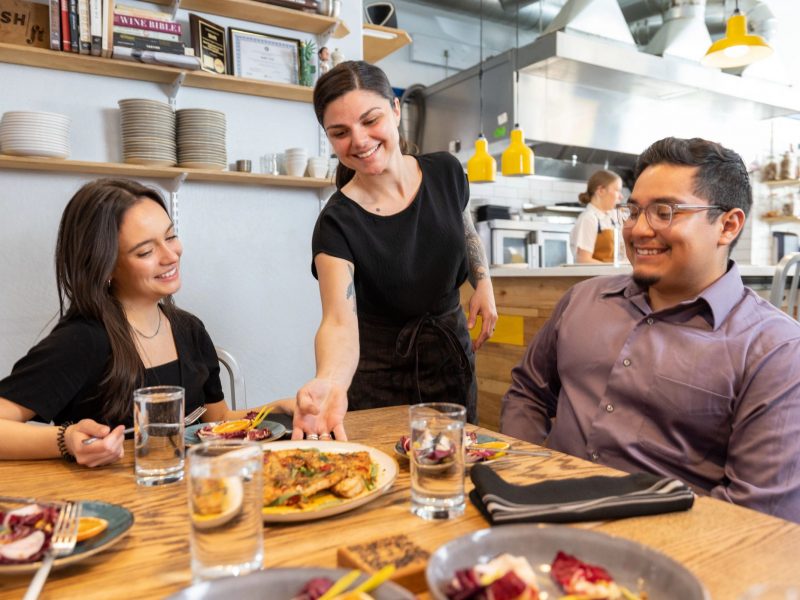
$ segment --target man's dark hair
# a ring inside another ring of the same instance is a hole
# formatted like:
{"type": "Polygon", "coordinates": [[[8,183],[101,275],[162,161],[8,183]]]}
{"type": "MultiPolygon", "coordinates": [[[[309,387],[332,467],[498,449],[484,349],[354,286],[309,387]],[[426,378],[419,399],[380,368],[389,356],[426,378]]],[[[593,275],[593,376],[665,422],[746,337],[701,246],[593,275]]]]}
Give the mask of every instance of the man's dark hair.
{"type": "MultiPolygon", "coordinates": [[[[698,138],[686,139],[668,137],[654,143],[643,152],[638,158],[634,176],[635,181],[647,167],[663,163],[683,166],[698,167],[694,180],[693,193],[700,198],[707,199],[709,203],[719,205],[726,211],[735,208],[741,208],[747,216],[752,206],[752,190],[749,176],[742,158],[735,152],[717,143],[698,138]]],[[[709,218],[716,218],[719,214],[710,214],[709,218]]]]}

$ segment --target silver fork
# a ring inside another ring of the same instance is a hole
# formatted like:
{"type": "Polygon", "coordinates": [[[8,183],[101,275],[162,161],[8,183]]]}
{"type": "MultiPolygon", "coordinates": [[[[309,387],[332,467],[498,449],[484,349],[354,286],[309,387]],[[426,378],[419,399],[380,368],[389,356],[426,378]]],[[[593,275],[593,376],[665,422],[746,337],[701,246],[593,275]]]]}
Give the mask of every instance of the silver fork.
{"type": "MultiPolygon", "coordinates": [[[[192,424],[198,420],[207,410],[205,406],[200,406],[184,417],[184,425],[187,426],[192,424]]],[[[93,437],[89,437],[81,442],[85,445],[90,445],[101,438],[93,437]]],[[[125,436],[133,432],[135,428],[131,427],[125,429],[123,432],[125,436]]]]}
{"type": "Polygon", "coordinates": [[[35,600],[39,595],[48,576],[55,559],[70,553],[74,549],[77,539],[78,527],[81,511],[81,504],[69,501],[64,502],[56,521],[50,543],[50,547],[46,552],[43,562],[31,582],[23,600],[35,600]]]}

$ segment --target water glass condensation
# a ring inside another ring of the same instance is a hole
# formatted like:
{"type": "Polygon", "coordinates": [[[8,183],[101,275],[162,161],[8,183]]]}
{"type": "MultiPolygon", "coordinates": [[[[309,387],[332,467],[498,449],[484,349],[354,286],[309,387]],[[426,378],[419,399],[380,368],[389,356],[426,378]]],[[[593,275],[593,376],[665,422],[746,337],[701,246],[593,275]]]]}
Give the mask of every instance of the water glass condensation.
{"type": "Polygon", "coordinates": [[[179,481],[183,478],[184,458],[184,413],[185,393],[184,388],[176,386],[156,386],[136,389],[134,393],[135,467],[136,484],[147,486],[160,485],[179,481]]]}
{"type": "Polygon", "coordinates": [[[462,515],[465,509],[464,476],[464,442],[465,406],[451,403],[426,403],[409,406],[411,438],[411,448],[409,452],[411,477],[411,512],[425,519],[448,519],[462,515]]]}
{"type": "Polygon", "coordinates": [[[222,577],[243,575],[261,569],[263,562],[263,526],[261,511],[263,494],[262,481],[262,449],[258,443],[239,440],[214,440],[191,447],[188,454],[188,495],[191,532],[190,540],[192,573],[196,582],[222,577]]]}

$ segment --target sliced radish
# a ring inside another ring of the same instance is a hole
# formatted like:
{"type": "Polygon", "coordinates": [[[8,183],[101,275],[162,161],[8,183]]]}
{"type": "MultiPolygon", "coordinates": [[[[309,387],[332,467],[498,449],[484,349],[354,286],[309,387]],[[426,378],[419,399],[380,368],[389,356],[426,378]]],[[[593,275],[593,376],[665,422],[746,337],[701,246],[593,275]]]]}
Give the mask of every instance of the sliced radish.
{"type": "Polygon", "coordinates": [[[0,556],[8,560],[21,561],[28,560],[33,556],[40,552],[46,540],[45,534],[41,530],[37,530],[27,536],[11,543],[0,546],[0,556]]]}

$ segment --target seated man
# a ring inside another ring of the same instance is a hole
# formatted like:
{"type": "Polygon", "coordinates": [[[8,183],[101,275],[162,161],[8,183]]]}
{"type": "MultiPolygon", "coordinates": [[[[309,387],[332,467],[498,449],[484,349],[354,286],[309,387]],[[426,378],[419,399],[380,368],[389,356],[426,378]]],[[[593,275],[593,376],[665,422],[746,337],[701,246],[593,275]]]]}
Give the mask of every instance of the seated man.
{"type": "Polygon", "coordinates": [[[627,254],[634,274],[595,278],[579,283],[565,294],[512,373],[512,383],[502,402],[501,431],[539,444],[629,472],[642,471],[678,477],[697,491],[800,523],[800,325],[745,287],[729,254],[743,228],[753,197],[745,165],[736,153],[708,140],[666,138],[655,143],[639,157],[634,188],[628,203],[619,208],[627,254]]]}

